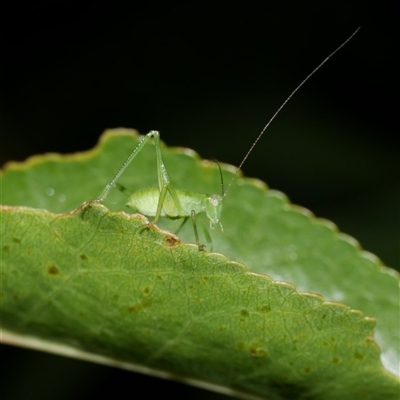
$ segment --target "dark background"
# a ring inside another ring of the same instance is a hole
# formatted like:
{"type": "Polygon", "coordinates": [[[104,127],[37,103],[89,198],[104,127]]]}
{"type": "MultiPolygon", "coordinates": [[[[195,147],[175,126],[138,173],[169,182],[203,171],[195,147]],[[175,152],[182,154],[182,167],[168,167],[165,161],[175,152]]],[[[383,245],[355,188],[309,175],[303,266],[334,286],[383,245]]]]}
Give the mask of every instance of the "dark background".
{"type": "MultiPolygon", "coordinates": [[[[193,148],[204,157],[238,165],[257,135],[273,113],[302,79],[360,25],[362,29],[353,40],[322,68],[296,95],[273,123],[243,168],[246,175],[261,178],[272,188],[285,192],[293,202],[310,209],[318,216],[334,221],[342,231],[356,237],[365,249],[374,253],[388,265],[399,268],[399,172],[397,143],[398,121],[398,101],[395,97],[395,78],[399,75],[394,60],[398,47],[394,3],[375,2],[231,1],[167,3],[135,2],[128,6],[110,4],[104,7],[95,2],[40,1],[15,4],[2,14],[0,117],[1,128],[0,165],[9,160],[23,160],[30,155],[48,152],[74,152],[93,148],[103,129],[122,126],[136,128],[142,133],[157,128],[166,144],[193,148]]],[[[174,383],[114,369],[45,354],[2,346],[2,399],[94,399],[108,391],[122,399],[134,397],[137,390],[156,396],[161,390],[177,399],[220,399],[224,397],[174,383]]]]}

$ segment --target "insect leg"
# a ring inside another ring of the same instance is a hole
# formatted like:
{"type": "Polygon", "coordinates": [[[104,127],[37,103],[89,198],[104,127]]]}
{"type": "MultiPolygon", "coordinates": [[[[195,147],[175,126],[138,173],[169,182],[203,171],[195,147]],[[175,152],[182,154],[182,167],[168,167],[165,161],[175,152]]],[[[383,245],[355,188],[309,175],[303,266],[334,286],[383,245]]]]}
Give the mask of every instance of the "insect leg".
{"type": "Polygon", "coordinates": [[[210,246],[210,251],[213,251],[213,245],[211,236],[206,224],[205,223],[201,218],[200,220],[200,224],[202,228],[203,233],[207,242],[210,246]]]}
{"type": "Polygon", "coordinates": [[[148,141],[152,137],[159,137],[159,131],[151,131],[144,136],[144,137],[139,143],[120,168],[112,180],[105,188],[103,192],[99,198],[93,201],[97,203],[101,203],[105,200],[109,193],[111,189],[128,166],[148,141]]]}
{"type": "Polygon", "coordinates": [[[178,228],[174,233],[176,234],[174,235],[178,235],[180,231],[183,227],[187,221],[189,217],[187,216],[186,218],[185,216],[181,224],[178,228]]]}
{"type": "MultiPolygon", "coordinates": [[[[195,236],[196,243],[200,251],[203,251],[205,248],[205,246],[200,244],[198,232],[196,221],[196,213],[193,209],[191,212],[191,217],[193,225],[195,236]]],[[[208,237],[208,239],[212,240],[211,239],[207,231],[208,237]]]]}
{"type": "Polygon", "coordinates": [[[160,217],[165,198],[168,193],[171,197],[178,211],[178,215],[182,215],[182,206],[176,191],[172,185],[162,157],[160,138],[159,132],[155,131],[151,131],[155,133],[153,133],[155,144],[157,163],[158,185],[159,183],[160,196],[158,201],[156,214],[153,222],[156,223],[160,217]]]}

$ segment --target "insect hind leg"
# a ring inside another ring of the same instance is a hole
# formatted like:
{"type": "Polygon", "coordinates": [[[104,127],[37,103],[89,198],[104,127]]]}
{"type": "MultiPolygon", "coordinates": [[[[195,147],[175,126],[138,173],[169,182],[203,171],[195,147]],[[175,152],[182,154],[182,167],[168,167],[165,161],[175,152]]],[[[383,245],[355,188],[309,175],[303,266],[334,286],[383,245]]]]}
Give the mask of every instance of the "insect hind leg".
{"type": "MultiPolygon", "coordinates": [[[[110,191],[116,183],[122,174],[136,156],[148,141],[150,138],[154,137],[156,144],[156,152],[161,154],[161,149],[157,150],[157,144],[160,148],[159,131],[151,131],[143,137],[136,147],[122,165],[112,180],[105,188],[102,193],[100,197],[96,199],[91,202],[92,204],[97,203],[103,203],[110,191]]],[[[160,171],[159,173],[159,183],[160,181],[160,171]]],[[[157,160],[159,158],[157,153],[157,160]]]]}

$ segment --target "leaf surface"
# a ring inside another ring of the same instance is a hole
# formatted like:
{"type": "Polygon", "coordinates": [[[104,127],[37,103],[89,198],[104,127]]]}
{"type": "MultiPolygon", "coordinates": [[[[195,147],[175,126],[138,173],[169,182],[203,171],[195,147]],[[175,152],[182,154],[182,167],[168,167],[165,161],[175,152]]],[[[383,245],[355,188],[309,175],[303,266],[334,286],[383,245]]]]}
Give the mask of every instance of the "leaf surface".
{"type": "MultiPolygon", "coordinates": [[[[125,214],[126,195],[114,189],[103,206],[98,205],[77,209],[83,202],[96,198],[137,143],[137,135],[123,129],[105,133],[99,146],[91,151],[70,156],[49,155],[33,158],[22,164],[10,164],[2,176],[2,207],[1,227],[2,249],[2,323],[5,331],[37,337],[45,341],[65,344],[83,351],[169,374],[215,385],[226,392],[233,389],[237,396],[252,395],[260,398],[287,399],[313,396],[326,399],[346,398],[396,399],[400,383],[381,366],[379,349],[373,338],[374,331],[386,368],[395,372],[399,362],[398,333],[399,329],[398,274],[380,264],[375,257],[360,250],[354,240],[338,233],[332,223],[316,219],[307,211],[289,204],[284,195],[269,189],[259,181],[241,178],[235,181],[224,203],[222,218],[224,232],[212,232],[214,249],[224,255],[198,251],[194,243],[193,229],[188,222],[179,234],[181,242],[173,235],[148,225],[142,216],[125,214]],[[228,260],[225,256],[246,266],[228,260]]],[[[191,151],[163,148],[164,158],[173,183],[177,188],[203,193],[218,192],[220,185],[219,171],[214,163],[201,161],[191,151]]],[[[154,146],[148,145],[121,178],[121,184],[132,191],[157,184],[154,146]]],[[[174,231],[181,222],[165,219],[158,226],[174,231]]],[[[225,183],[232,177],[232,168],[224,166],[225,183]]]]}

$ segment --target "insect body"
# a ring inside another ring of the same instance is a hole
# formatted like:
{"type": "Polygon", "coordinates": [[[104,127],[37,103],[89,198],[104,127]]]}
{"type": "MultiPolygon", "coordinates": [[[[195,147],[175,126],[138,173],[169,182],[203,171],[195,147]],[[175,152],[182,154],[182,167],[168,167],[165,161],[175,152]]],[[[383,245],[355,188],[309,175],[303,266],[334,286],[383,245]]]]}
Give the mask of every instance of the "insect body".
{"type": "Polygon", "coordinates": [[[159,216],[173,218],[185,218],[193,212],[197,214],[205,212],[210,222],[211,230],[217,223],[222,227],[220,217],[222,209],[222,196],[218,195],[205,195],[193,192],[178,190],[174,190],[177,197],[177,202],[168,192],[163,202],[161,210],[157,217],[160,195],[160,191],[156,188],[147,188],[136,191],[132,194],[126,205],[131,208],[136,210],[144,215],[156,217],[155,222],[159,216]]]}
{"type": "MultiPolygon", "coordinates": [[[[157,163],[158,180],[159,188],[149,188],[141,189],[133,193],[130,197],[127,206],[147,216],[154,217],[153,223],[157,222],[160,216],[165,216],[171,218],[184,218],[182,225],[191,217],[193,224],[195,235],[196,243],[201,250],[204,246],[200,244],[196,221],[196,216],[201,213],[205,212],[210,222],[210,228],[214,230],[214,226],[218,224],[222,228],[220,220],[223,196],[217,194],[213,195],[207,195],[175,189],[171,183],[169,176],[162,157],[159,131],[150,131],[139,143],[135,149],[121,167],[113,179],[106,187],[99,199],[94,201],[99,203],[103,202],[114,185],[127,167],[145,145],[150,138],[154,138],[155,144],[157,163]]],[[[203,230],[205,234],[207,241],[211,243],[211,238],[203,225],[203,230]]]]}
{"type": "MultiPolygon", "coordinates": [[[[171,183],[169,176],[162,157],[159,131],[150,131],[139,143],[121,167],[112,180],[106,187],[100,197],[93,202],[98,203],[102,203],[127,167],[149,140],[154,137],[157,163],[158,188],[148,188],[139,190],[132,194],[126,205],[147,216],[154,217],[153,223],[156,223],[160,217],[179,218],[183,218],[182,227],[189,217],[192,219],[195,235],[196,243],[201,250],[205,247],[200,244],[196,221],[197,214],[205,213],[209,221],[211,230],[217,225],[223,228],[220,220],[222,209],[223,201],[227,194],[240,169],[268,127],[282,109],[293,96],[315,72],[333,56],[338,51],[353,38],[360,28],[358,28],[352,35],[318,65],[291,93],[273,115],[257,137],[248,151],[237,169],[226,190],[221,194],[208,195],[175,189],[171,183]]],[[[210,235],[204,225],[202,225],[206,240],[211,243],[210,235]]]]}

